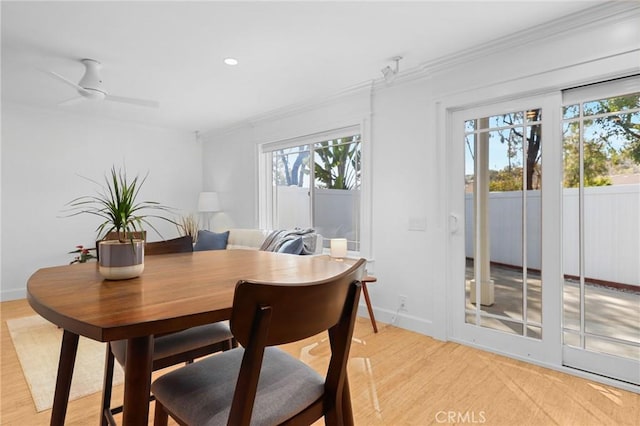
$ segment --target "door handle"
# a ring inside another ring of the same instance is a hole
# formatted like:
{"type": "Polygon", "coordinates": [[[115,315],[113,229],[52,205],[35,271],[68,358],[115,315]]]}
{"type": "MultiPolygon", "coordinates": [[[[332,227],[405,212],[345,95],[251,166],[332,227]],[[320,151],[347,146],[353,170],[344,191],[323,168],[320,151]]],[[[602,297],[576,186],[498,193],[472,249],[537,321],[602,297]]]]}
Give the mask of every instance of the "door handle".
{"type": "Polygon", "coordinates": [[[459,230],[459,216],[455,214],[451,213],[449,216],[449,230],[450,234],[457,234],[459,230]]]}

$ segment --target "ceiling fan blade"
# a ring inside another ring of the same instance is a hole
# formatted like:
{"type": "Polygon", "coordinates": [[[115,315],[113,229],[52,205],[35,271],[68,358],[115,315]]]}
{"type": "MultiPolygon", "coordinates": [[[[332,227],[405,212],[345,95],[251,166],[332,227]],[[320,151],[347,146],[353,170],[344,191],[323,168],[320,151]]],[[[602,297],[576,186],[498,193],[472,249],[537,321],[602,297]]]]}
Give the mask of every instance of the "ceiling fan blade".
{"type": "Polygon", "coordinates": [[[77,84],[66,78],[52,71],[49,71],[48,74],[70,86],[81,92],[85,92],[86,90],[77,84]]]}
{"type": "Polygon", "coordinates": [[[158,108],[160,104],[156,101],[147,100],[134,98],[125,97],[110,95],[106,95],[105,100],[114,102],[127,103],[135,105],[153,108],[158,108]]]}
{"type": "Polygon", "coordinates": [[[59,106],[69,106],[77,104],[81,102],[86,99],[87,98],[85,98],[81,96],[77,96],[63,101],[57,104],[59,106]]]}

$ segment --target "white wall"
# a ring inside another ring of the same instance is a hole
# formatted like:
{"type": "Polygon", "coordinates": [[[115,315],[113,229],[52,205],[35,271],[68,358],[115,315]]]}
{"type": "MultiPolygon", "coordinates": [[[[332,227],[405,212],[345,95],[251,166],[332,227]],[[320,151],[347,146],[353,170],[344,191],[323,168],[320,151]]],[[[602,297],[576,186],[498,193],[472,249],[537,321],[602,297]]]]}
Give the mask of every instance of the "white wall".
{"type": "Polygon", "coordinates": [[[443,269],[441,224],[438,215],[438,200],[442,197],[438,186],[435,122],[435,106],[432,100],[430,80],[422,80],[404,84],[379,88],[374,95],[372,122],[373,168],[373,239],[375,258],[375,273],[379,281],[369,289],[380,320],[388,321],[396,314],[399,295],[407,295],[407,310],[398,318],[397,325],[432,335],[438,333],[433,329],[434,303],[443,303],[432,298],[433,284],[444,279],[443,269]],[[413,226],[411,222],[424,223],[424,229],[413,226]]]}
{"type": "Polygon", "coordinates": [[[252,129],[248,128],[228,134],[225,139],[227,143],[222,146],[218,146],[207,143],[203,143],[202,165],[203,169],[203,190],[218,192],[222,211],[214,214],[211,220],[211,228],[218,231],[233,228],[246,228],[257,227],[257,160],[255,147],[246,141],[254,139],[252,129]]]}
{"type": "MultiPolygon", "coordinates": [[[[396,312],[399,294],[408,296],[407,312],[399,313],[397,325],[442,338],[446,338],[447,274],[447,196],[445,192],[447,173],[444,139],[447,134],[441,104],[453,107],[492,101],[511,96],[564,88],[639,71],[638,61],[640,48],[636,11],[625,16],[603,17],[590,23],[580,21],[563,23],[562,31],[544,28],[545,37],[524,37],[484,51],[479,49],[451,59],[453,66],[434,65],[414,79],[399,77],[391,86],[376,82],[370,94],[370,133],[364,143],[371,143],[370,162],[372,211],[362,214],[370,214],[372,246],[369,254],[379,281],[369,289],[376,313],[382,321],[389,321],[396,312]]],[[[350,112],[357,115],[367,109],[345,107],[358,104],[340,97],[330,102],[237,126],[232,132],[205,134],[204,151],[205,185],[222,182],[227,175],[238,178],[237,185],[223,188],[229,208],[239,213],[230,221],[243,226],[258,226],[257,216],[247,211],[240,212],[240,207],[257,209],[257,145],[264,142],[294,137],[330,129],[339,117],[348,117],[350,112]],[[252,170],[244,170],[252,162],[256,164],[252,170]]]]}
{"type": "MultiPolygon", "coordinates": [[[[193,133],[140,126],[33,109],[15,105],[2,104],[2,243],[1,292],[2,301],[25,297],[26,283],[30,275],[39,268],[67,263],[74,258],[68,253],[78,244],[94,248],[96,235],[94,231],[99,222],[97,218],[85,216],[62,218],[65,204],[74,198],[93,194],[95,186],[77,175],[101,181],[112,165],[125,165],[129,175],[150,173],[140,195],[140,199],[157,201],[180,210],[194,211],[202,184],[201,144],[196,142],[193,133]]],[[[155,220],[164,238],[172,238],[178,235],[174,225],[155,220]]],[[[149,240],[160,239],[153,231],[148,230],[149,240]]]]}

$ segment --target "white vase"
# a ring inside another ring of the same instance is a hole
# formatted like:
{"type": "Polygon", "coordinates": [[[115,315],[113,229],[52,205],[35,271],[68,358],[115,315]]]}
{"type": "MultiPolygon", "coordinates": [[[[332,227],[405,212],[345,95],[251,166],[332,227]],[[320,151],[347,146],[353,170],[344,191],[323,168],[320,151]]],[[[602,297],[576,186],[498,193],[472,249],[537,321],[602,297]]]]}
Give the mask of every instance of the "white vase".
{"type": "Polygon", "coordinates": [[[100,273],[106,280],[123,280],[138,277],[144,270],[144,240],[137,240],[122,242],[115,240],[108,240],[99,242],[98,252],[99,256],[98,264],[100,273]]]}

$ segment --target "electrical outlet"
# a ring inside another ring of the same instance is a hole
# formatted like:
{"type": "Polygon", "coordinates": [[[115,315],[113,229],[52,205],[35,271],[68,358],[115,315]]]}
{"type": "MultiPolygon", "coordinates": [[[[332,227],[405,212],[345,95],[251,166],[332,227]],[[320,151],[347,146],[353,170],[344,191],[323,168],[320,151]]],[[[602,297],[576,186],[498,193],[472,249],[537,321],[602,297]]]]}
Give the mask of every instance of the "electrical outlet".
{"type": "Polygon", "coordinates": [[[399,295],[398,298],[399,310],[403,311],[407,311],[407,296],[405,295],[399,295]]]}

